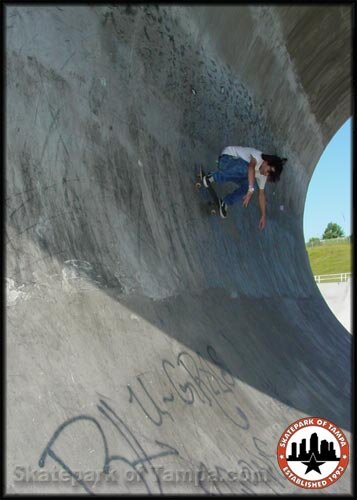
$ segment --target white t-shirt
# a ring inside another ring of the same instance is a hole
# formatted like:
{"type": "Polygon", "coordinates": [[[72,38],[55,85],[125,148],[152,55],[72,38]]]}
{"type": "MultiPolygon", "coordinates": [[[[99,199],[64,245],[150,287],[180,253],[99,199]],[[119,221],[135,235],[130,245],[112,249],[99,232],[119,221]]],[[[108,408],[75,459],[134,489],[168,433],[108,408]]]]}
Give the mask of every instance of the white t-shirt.
{"type": "Polygon", "coordinates": [[[262,152],[254,148],[249,147],[233,146],[229,146],[224,148],[221,154],[229,155],[235,157],[239,157],[248,162],[250,162],[252,156],[256,161],[255,172],[255,176],[259,189],[264,189],[267,180],[267,176],[260,174],[259,169],[263,161],[262,156],[262,152]]]}

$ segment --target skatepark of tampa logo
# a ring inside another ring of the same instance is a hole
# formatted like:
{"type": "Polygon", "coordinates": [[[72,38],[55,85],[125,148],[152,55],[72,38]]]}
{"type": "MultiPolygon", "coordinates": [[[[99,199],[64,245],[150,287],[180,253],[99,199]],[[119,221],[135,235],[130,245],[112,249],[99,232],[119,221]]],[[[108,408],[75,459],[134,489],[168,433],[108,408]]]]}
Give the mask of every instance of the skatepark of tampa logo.
{"type": "Polygon", "coordinates": [[[281,435],[277,449],[277,456],[279,465],[285,477],[297,486],[306,489],[321,489],[332,485],[342,476],[348,466],[349,456],[349,445],[344,433],[334,424],[326,419],[315,417],[308,417],[293,422],[281,435]]]}

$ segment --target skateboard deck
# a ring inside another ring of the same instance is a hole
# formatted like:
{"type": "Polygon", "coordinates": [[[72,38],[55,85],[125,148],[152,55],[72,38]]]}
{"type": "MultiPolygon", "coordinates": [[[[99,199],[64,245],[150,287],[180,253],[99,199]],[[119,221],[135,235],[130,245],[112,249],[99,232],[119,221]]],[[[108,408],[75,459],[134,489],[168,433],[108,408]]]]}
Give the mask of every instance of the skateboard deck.
{"type": "Polygon", "coordinates": [[[208,188],[204,188],[203,181],[203,176],[206,175],[206,174],[202,168],[203,167],[200,167],[200,171],[197,175],[196,183],[195,184],[196,189],[199,190],[202,188],[210,194],[211,200],[208,204],[209,213],[212,215],[220,215],[219,208],[219,198],[215,190],[210,184],[208,188]]]}

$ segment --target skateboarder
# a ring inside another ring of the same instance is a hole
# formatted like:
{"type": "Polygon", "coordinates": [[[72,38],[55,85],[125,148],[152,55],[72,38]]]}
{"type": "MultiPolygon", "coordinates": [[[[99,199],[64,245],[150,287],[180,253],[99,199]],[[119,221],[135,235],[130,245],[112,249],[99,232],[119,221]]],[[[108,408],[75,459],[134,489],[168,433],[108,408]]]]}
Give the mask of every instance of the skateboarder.
{"type": "Polygon", "coordinates": [[[266,224],[266,208],[264,188],[267,180],[270,182],[278,182],[283,169],[283,166],[287,159],[272,155],[265,154],[255,148],[236,146],[229,146],[224,148],[218,160],[218,170],[210,173],[203,177],[203,184],[206,188],[213,183],[218,183],[233,182],[240,185],[237,189],[220,200],[220,214],[224,219],[227,215],[228,206],[233,204],[243,198],[243,206],[247,207],[253,195],[255,188],[259,188],[259,204],[261,212],[261,218],[259,224],[260,231],[264,229],[266,224]]]}

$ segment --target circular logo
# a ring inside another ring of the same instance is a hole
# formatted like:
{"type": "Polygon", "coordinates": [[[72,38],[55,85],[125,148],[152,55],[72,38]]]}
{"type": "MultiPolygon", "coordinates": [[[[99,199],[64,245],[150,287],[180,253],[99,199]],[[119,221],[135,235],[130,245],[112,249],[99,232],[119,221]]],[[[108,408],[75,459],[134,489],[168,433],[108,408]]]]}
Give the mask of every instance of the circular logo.
{"type": "Polygon", "coordinates": [[[321,489],[329,486],[336,482],[343,474],[348,466],[349,456],[349,447],[347,439],[341,429],[331,422],[325,419],[316,417],[308,417],[293,422],[282,434],[279,440],[277,451],[278,463],[285,477],[297,486],[306,489],[321,489]]]}

